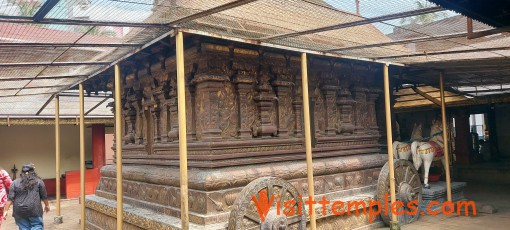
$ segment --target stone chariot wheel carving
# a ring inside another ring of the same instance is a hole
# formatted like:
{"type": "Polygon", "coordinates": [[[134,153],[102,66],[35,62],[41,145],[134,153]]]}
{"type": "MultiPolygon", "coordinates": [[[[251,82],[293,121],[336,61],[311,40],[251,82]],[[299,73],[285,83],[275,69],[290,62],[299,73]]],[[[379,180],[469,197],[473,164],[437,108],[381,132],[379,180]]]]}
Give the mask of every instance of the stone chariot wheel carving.
{"type": "MultiPolygon", "coordinates": [[[[397,215],[400,225],[407,224],[416,221],[421,214],[419,207],[422,203],[422,186],[418,172],[410,161],[404,160],[395,160],[394,164],[396,200],[403,203],[404,207],[396,210],[398,212],[405,212],[401,215],[397,215]]],[[[387,162],[382,169],[379,175],[377,187],[377,200],[381,205],[382,210],[381,215],[383,222],[387,225],[389,225],[391,220],[390,190],[389,175],[389,163],[387,162]],[[384,207],[388,207],[386,213],[384,207]]]]}
{"type": "Polygon", "coordinates": [[[298,204],[304,204],[296,188],[288,182],[282,179],[274,177],[263,177],[253,181],[243,188],[232,207],[229,218],[228,230],[244,230],[250,229],[273,230],[284,230],[288,229],[299,230],[305,230],[307,218],[304,210],[298,214],[298,204]],[[270,206],[269,210],[266,215],[264,221],[262,221],[254,201],[252,199],[252,195],[259,201],[264,201],[267,196],[266,205],[271,199],[272,195],[274,199],[270,206]],[[287,207],[294,207],[294,213],[291,213],[291,209],[285,207],[285,202],[287,202],[287,207]],[[279,206],[280,211],[276,210],[279,206]],[[289,214],[288,216],[283,213],[289,214]]]}

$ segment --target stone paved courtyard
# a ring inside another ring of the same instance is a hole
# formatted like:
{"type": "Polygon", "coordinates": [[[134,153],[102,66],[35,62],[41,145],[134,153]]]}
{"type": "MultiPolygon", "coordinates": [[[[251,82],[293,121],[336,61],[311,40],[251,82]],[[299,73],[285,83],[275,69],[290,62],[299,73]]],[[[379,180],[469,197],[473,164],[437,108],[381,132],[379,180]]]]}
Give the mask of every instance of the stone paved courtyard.
{"type": "Polygon", "coordinates": [[[460,230],[470,229],[475,230],[483,229],[486,230],[509,229],[510,223],[510,185],[479,184],[469,183],[466,190],[466,197],[480,204],[484,204],[491,205],[499,210],[498,212],[493,214],[477,213],[477,217],[469,217],[453,215],[449,216],[440,215],[436,216],[426,216],[420,217],[419,221],[402,227],[403,230],[443,229],[460,230]]]}
{"type": "MultiPolygon", "coordinates": [[[[60,229],[71,230],[79,229],[80,227],[79,223],[80,213],[80,207],[78,199],[72,199],[70,200],[62,200],[61,205],[61,212],[64,217],[64,223],[59,225],[53,224],[53,220],[56,215],[55,204],[55,200],[50,200],[50,207],[51,211],[43,216],[44,219],[45,229],[46,230],[60,229]]],[[[12,216],[12,207],[6,220],[3,221],[2,226],[2,230],[16,230],[18,229],[12,216]]]]}
{"type": "MultiPolygon", "coordinates": [[[[403,230],[444,229],[458,230],[471,229],[482,229],[486,230],[507,229],[510,224],[510,185],[477,184],[469,183],[466,192],[466,197],[479,203],[492,205],[499,210],[497,213],[491,214],[477,213],[477,217],[451,216],[448,217],[439,215],[434,217],[430,216],[421,217],[419,221],[402,227],[403,230]]],[[[79,229],[79,220],[80,216],[79,201],[76,199],[62,201],[62,213],[64,217],[64,223],[59,225],[53,224],[53,218],[55,215],[55,202],[50,200],[50,205],[51,209],[50,213],[44,216],[45,229],[51,230],[54,229],[63,229],[70,230],[79,229]]],[[[17,228],[12,217],[10,215],[2,225],[2,230],[16,230],[17,228]]],[[[378,228],[382,230],[387,228],[378,228]]]]}

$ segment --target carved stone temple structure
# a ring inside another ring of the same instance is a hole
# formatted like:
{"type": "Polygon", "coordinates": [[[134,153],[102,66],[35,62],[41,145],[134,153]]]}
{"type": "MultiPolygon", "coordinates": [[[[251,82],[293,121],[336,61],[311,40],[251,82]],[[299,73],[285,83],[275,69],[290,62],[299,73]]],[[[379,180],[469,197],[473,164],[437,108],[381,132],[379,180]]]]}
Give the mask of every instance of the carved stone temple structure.
{"type": "MultiPolygon", "coordinates": [[[[197,38],[186,40],[185,57],[187,133],[188,144],[190,229],[227,229],[230,211],[240,192],[248,183],[260,177],[273,176],[289,181],[303,196],[307,196],[307,186],[303,123],[300,58],[298,53],[231,43],[218,40],[197,38]]],[[[379,172],[387,160],[387,155],[381,153],[380,141],[384,118],[382,87],[382,65],[311,56],[308,61],[309,91],[311,106],[315,196],[326,196],[330,201],[367,200],[374,197],[379,172]]],[[[175,51],[166,49],[139,58],[134,62],[122,62],[123,112],[114,116],[122,116],[124,126],[121,140],[123,144],[123,179],[125,214],[124,229],[180,229],[180,215],[178,133],[175,51]]],[[[87,229],[115,229],[115,196],[116,192],[115,165],[102,167],[102,176],[95,195],[86,198],[87,229]]],[[[316,208],[318,229],[349,229],[370,225],[367,215],[334,216],[329,207],[327,215],[323,215],[319,204],[316,208]]]]}

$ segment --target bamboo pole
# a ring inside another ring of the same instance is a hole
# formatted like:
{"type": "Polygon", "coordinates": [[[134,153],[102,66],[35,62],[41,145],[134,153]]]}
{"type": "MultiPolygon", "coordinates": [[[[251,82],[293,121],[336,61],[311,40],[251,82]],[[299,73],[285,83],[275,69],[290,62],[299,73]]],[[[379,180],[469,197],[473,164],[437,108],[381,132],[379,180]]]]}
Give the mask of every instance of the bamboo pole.
{"type": "MultiPolygon", "coordinates": [[[[311,134],[310,110],[309,105],[308,86],[307,63],[307,57],[306,53],[302,53],[301,58],[302,82],[303,109],[304,117],[305,141],[306,158],[307,168],[307,178],[309,199],[314,199],[313,167],[312,155],[311,134]]],[[[313,204],[310,213],[310,221],[311,229],[314,230],[316,229],[316,220],[315,207],[313,204]]]]}
{"type": "Polygon", "coordinates": [[[121,97],[121,84],[120,69],[118,64],[114,65],[115,73],[115,96],[115,129],[116,151],[115,159],[116,161],[116,183],[117,205],[117,230],[123,230],[123,190],[122,183],[123,179],[122,172],[122,124],[121,119],[122,113],[121,108],[122,104],[121,97]]]}
{"type": "Polygon", "coordinates": [[[444,72],[440,71],[440,90],[441,104],[442,124],[443,132],[444,156],[444,164],[446,176],[447,199],[448,201],[452,201],[451,186],[450,173],[449,160],[448,135],[448,128],[446,122],[446,109],[444,91],[444,72]]]}
{"type": "MultiPolygon", "coordinates": [[[[390,94],[389,76],[388,69],[388,64],[384,64],[384,70],[383,68],[384,76],[384,87],[385,107],[386,129],[387,134],[388,158],[389,169],[390,189],[390,196],[391,204],[394,204],[396,200],[395,189],[395,184],[394,163],[392,143],[393,142],[392,137],[391,109],[390,94]]],[[[396,214],[393,212],[391,212],[391,218],[390,229],[400,229],[398,220],[396,214]]]]}
{"type": "Polygon", "coordinates": [[[81,218],[80,220],[81,230],[85,230],[85,173],[85,151],[84,120],[84,100],[83,83],[79,83],[79,105],[80,111],[79,128],[80,136],[79,134],[80,142],[80,200],[81,218]]]}
{"type": "Polygon", "coordinates": [[[184,58],[183,35],[182,31],[178,31],[176,37],[176,53],[177,75],[178,110],[179,130],[179,151],[180,173],[180,186],[181,208],[181,229],[185,230],[189,230],[188,189],[187,158],[187,147],[186,124],[185,92],[184,58]]]}
{"type": "Polygon", "coordinates": [[[60,186],[61,188],[60,181],[60,160],[61,156],[60,141],[60,128],[59,101],[59,97],[58,94],[55,98],[55,147],[56,153],[55,151],[56,166],[55,170],[56,180],[56,213],[57,218],[61,218],[61,199],[60,186]]]}

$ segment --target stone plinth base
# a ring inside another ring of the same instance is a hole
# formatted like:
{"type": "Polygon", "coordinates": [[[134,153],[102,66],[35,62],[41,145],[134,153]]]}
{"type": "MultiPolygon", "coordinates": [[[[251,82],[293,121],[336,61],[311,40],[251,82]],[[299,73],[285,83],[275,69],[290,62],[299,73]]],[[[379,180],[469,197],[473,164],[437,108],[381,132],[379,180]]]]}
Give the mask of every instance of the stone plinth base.
{"type": "MultiPolygon", "coordinates": [[[[129,204],[124,204],[124,224],[123,229],[128,230],[157,229],[160,230],[170,230],[181,229],[181,224],[180,219],[151,210],[146,208],[133,206],[129,204]]],[[[92,230],[116,229],[116,202],[111,200],[94,195],[90,196],[87,196],[86,205],[86,215],[87,217],[86,228],[92,230]]],[[[225,229],[227,225],[218,225],[216,226],[208,226],[208,229],[214,230],[219,229],[225,229]]],[[[205,229],[195,224],[190,223],[190,229],[205,229]]]]}
{"type": "MultiPolygon", "coordinates": [[[[442,181],[438,181],[440,182],[429,183],[431,188],[427,189],[423,188],[423,195],[422,197],[423,201],[421,206],[420,204],[420,209],[426,212],[427,208],[431,201],[436,201],[440,203],[438,205],[434,205],[429,209],[432,211],[441,211],[441,204],[447,200],[446,186],[446,182],[442,181]]],[[[452,202],[460,201],[465,199],[464,194],[464,190],[467,184],[466,182],[451,182],[452,196],[452,202]]]]}
{"type": "MultiPolygon", "coordinates": [[[[306,162],[302,161],[293,162],[278,162],[253,166],[230,167],[219,169],[197,169],[189,170],[189,204],[191,229],[226,229],[228,225],[230,210],[244,186],[255,179],[267,176],[274,176],[285,180],[294,186],[303,197],[307,196],[306,162]]],[[[123,167],[124,215],[125,229],[180,229],[180,210],[179,169],[175,167],[163,166],[140,166],[126,165],[123,167]]],[[[381,167],[385,163],[387,156],[380,154],[365,154],[353,156],[341,156],[324,159],[318,159],[314,161],[314,176],[315,200],[321,200],[323,195],[330,201],[366,200],[374,197],[377,180],[381,167]]],[[[102,177],[95,195],[86,197],[87,225],[89,229],[116,229],[116,190],[115,167],[111,166],[106,166],[101,169],[102,177]]],[[[322,215],[320,204],[316,210],[318,214],[318,226],[331,226],[335,229],[350,229],[372,225],[380,221],[377,219],[371,223],[366,215],[333,216],[329,206],[327,215],[322,215]]]]}
{"type": "MultiPolygon", "coordinates": [[[[180,219],[167,215],[142,207],[138,207],[128,204],[124,204],[124,230],[131,230],[153,229],[164,230],[174,230],[181,229],[180,219]]],[[[373,229],[384,226],[379,216],[375,216],[371,223],[368,215],[363,214],[363,210],[359,209],[360,216],[355,214],[355,209],[351,209],[352,214],[337,216],[331,213],[332,207],[328,203],[326,216],[322,211],[322,207],[316,204],[317,224],[318,229],[350,230],[351,229],[362,230],[373,229]]],[[[94,195],[87,196],[86,205],[86,215],[87,217],[86,228],[90,230],[112,230],[116,229],[116,202],[111,200],[94,195]]],[[[326,196],[332,203],[336,201],[341,201],[345,203],[352,201],[365,201],[367,206],[370,199],[374,199],[375,191],[375,186],[368,186],[361,188],[347,190],[332,196],[326,196]],[[342,195],[342,199],[337,197],[342,195]]],[[[190,223],[190,229],[199,230],[227,230],[228,222],[206,225],[207,226],[190,223]]],[[[316,196],[314,200],[319,201],[322,196],[316,196]]],[[[305,205],[305,213],[309,212],[305,205]]]]}

